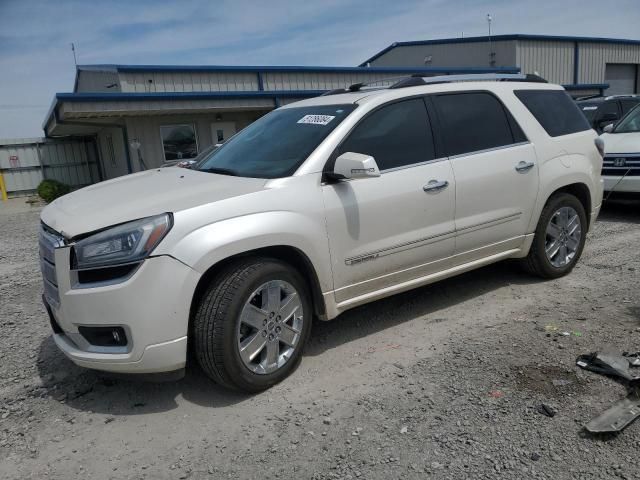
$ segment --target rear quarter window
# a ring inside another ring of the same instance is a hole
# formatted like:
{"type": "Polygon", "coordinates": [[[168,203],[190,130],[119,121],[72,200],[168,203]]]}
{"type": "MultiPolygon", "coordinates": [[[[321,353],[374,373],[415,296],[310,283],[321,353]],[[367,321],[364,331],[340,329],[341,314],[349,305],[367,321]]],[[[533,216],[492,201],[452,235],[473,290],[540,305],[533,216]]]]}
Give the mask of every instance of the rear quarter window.
{"type": "Polygon", "coordinates": [[[515,90],[514,93],[517,97],[533,115],[540,124],[551,137],[555,137],[588,130],[591,128],[587,120],[573,100],[564,90],[515,90]]]}

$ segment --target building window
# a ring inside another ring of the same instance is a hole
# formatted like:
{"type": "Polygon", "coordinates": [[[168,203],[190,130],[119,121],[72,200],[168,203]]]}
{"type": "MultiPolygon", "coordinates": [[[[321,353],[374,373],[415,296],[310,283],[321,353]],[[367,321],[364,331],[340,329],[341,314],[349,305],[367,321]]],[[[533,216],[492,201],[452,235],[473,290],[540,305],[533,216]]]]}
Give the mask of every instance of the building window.
{"type": "Polygon", "coordinates": [[[194,126],[189,124],[175,125],[161,126],[160,130],[165,160],[173,160],[190,159],[196,157],[198,153],[197,141],[194,126]]]}

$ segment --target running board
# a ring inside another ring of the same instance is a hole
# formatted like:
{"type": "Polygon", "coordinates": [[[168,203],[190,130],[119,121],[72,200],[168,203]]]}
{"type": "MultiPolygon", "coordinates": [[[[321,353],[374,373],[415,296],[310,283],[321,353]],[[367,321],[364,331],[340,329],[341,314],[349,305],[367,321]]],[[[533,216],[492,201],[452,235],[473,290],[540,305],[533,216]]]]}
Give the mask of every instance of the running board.
{"type": "Polygon", "coordinates": [[[470,262],[456,266],[452,268],[435,273],[413,279],[346,300],[337,304],[336,308],[339,313],[363,304],[422,286],[472,270],[513,256],[521,251],[521,249],[513,249],[470,262]]]}

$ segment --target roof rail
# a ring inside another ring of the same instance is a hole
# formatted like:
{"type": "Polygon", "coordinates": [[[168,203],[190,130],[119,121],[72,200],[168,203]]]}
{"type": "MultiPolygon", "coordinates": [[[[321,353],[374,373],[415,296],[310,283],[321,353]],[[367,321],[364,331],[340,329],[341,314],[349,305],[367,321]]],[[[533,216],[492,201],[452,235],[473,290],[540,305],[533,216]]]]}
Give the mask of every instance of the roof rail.
{"type": "Polygon", "coordinates": [[[330,90],[321,95],[324,96],[340,94],[360,91],[364,88],[379,83],[400,80],[387,87],[390,89],[394,89],[431,84],[448,83],[468,81],[506,81],[548,83],[545,79],[537,75],[531,74],[460,74],[448,75],[428,76],[428,74],[415,73],[409,76],[395,77],[385,78],[369,82],[362,82],[350,85],[348,88],[341,88],[330,90]]]}
{"type": "Polygon", "coordinates": [[[634,94],[617,94],[615,95],[610,95],[605,97],[605,100],[621,98],[636,98],[640,96],[640,95],[634,94]]]}
{"type": "Polygon", "coordinates": [[[525,82],[548,83],[545,79],[537,75],[531,74],[496,74],[490,73],[488,74],[472,74],[452,75],[426,76],[422,74],[414,74],[401,80],[389,88],[393,89],[430,84],[448,83],[470,81],[506,81],[525,82]]]}

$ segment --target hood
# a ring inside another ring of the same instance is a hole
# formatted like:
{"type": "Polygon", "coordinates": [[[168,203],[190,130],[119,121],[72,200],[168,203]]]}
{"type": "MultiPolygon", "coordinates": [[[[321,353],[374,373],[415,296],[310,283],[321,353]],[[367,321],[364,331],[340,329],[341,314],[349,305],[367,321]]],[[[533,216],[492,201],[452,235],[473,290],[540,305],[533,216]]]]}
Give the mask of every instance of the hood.
{"type": "Polygon", "coordinates": [[[605,154],[628,153],[640,153],[640,133],[604,133],[601,137],[605,145],[605,154]]]}
{"type": "Polygon", "coordinates": [[[59,198],[43,209],[41,219],[45,224],[69,238],[117,224],[167,212],[175,212],[233,197],[249,194],[263,189],[267,180],[261,179],[227,176],[174,167],[151,170],[118,178],[93,185],[76,191],[59,198]]]}

